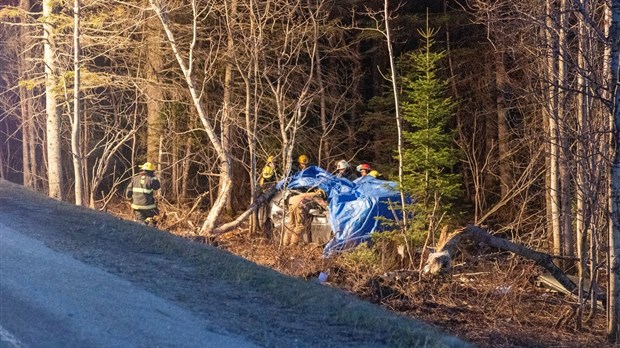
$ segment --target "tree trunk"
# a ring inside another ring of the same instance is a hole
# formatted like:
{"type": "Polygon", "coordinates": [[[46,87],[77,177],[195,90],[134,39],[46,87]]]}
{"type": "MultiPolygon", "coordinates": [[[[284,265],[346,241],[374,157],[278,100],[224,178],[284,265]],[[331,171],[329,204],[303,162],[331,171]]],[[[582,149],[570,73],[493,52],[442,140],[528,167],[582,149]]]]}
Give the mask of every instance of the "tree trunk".
{"type": "MultiPolygon", "coordinates": [[[[232,124],[232,106],[231,102],[232,96],[232,81],[233,65],[232,60],[235,54],[234,40],[231,32],[231,35],[227,35],[227,54],[228,58],[225,66],[223,99],[221,125],[221,132],[220,136],[222,147],[225,151],[230,151],[231,145],[231,138],[232,134],[231,130],[232,124]]],[[[227,179],[220,175],[220,185],[222,186],[226,185],[226,181],[232,178],[232,163],[228,162],[229,163],[220,162],[220,166],[225,166],[226,168],[220,167],[220,172],[224,171],[228,171],[229,174],[229,179],[227,179]]],[[[237,4],[237,0],[230,0],[230,13],[228,16],[228,21],[227,26],[232,26],[232,20],[236,20],[237,4]]],[[[226,209],[230,215],[233,215],[232,195],[228,195],[226,203],[226,209]]]]}
{"type": "MultiPolygon", "coordinates": [[[[34,145],[33,119],[34,115],[31,104],[31,94],[25,86],[20,86],[19,89],[21,118],[22,130],[22,151],[23,173],[23,185],[31,189],[35,189],[35,160],[34,145]]],[[[22,81],[29,79],[28,72],[28,60],[31,55],[27,48],[31,46],[28,34],[28,30],[26,26],[19,27],[20,35],[20,39],[21,47],[25,48],[18,57],[18,67],[19,79],[22,81]]],[[[26,12],[30,11],[31,4],[30,0],[20,0],[20,8],[26,12]]]]}
{"type": "MultiPolygon", "coordinates": [[[[161,44],[162,40],[162,34],[157,18],[152,16],[147,16],[145,23],[145,40],[145,54],[146,58],[145,73],[146,80],[144,88],[146,95],[147,127],[147,151],[145,161],[155,162],[158,158],[160,141],[163,131],[164,121],[161,112],[163,96],[163,92],[162,87],[159,83],[158,74],[163,70],[162,48],[161,44]]],[[[161,163],[155,163],[158,168],[161,176],[162,174],[161,163]]]]}
{"type": "Polygon", "coordinates": [[[55,199],[62,200],[62,168],[61,145],[61,112],[57,102],[58,78],[56,70],[56,49],[54,40],[55,30],[52,24],[53,8],[56,1],[50,0],[42,0],[44,52],[45,76],[46,115],[47,143],[48,179],[48,195],[55,199]]]}
{"type": "MultiPolygon", "coordinates": [[[[584,284],[586,275],[587,265],[586,261],[587,249],[586,245],[587,235],[585,220],[585,209],[586,205],[585,198],[585,181],[587,166],[587,159],[585,156],[585,146],[582,139],[577,145],[578,158],[576,178],[577,194],[576,210],[575,214],[576,222],[577,255],[579,259],[578,266],[578,276],[579,280],[578,287],[578,304],[576,319],[576,327],[579,331],[582,325],[583,303],[584,284]]],[[[586,120],[587,110],[585,106],[586,91],[585,80],[580,73],[577,78],[577,86],[578,90],[576,110],[580,132],[580,134],[585,134],[584,129],[586,125],[586,120]]],[[[579,23],[579,42],[580,52],[578,56],[578,69],[584,72],[586,59],[584,50],[586,37],[584,34],[584,24],[581,20],[579,23]]]]}
{"type": "MultiPolygon", "coordinates": [[[[404,172],[403,161],[402,127],[402,121],[400,113],[400,108],[399,91],[397,83],[395,60],[391,41],[392,39],[389,18],[390,20],[389,4],[389,0],[384,0],[385,32],[386,42],[388,50],[391,73],[391,80],[395,109],[395,118],[397,127],[398,147],[399,168],[398,171],[398,181],[401,199],[401,206],[404,212],[405,210],[405,195],[402,189],[404,172]]],[[[403,231],[406,231],[408,227],[407,214],[403,213],[402,227],[403,231]]],[[[427,29],[428,27],[428,13],[426,17],[427,23],[427,29]]]]}
{"type": "MultiPolygon", "coordinates": [[[[182,148],[180,138],[176,136],[170,141],[169,150],[170,162],[168,166],[170,169],[170,175],[169,182],[174,200],[175,202],[180,203],[180,188],[179,184],[180,182],[179,178],[180,158],[180,154],[182,148]]],[[[171,127],[176,131],[178,131],[177,123],[173,119],[171,127]]]]}
{"type": "Polygon", "coordinates": [[[274,196],[276,192],[276,186],[271,186],[268,190],[261,194],[246,210],[233,221],[214,228],[211,234],[217,236],[224,234],[227,232],[231,231],[237,227],[251,215],[258,210],[259,206],[267,202],[274,196]]]}
{"type": "Polygon", "coordinates": [[[506,95],[507,93],[507,77],[504,65],[503,56],[502,52],[496,50],[494,53],[495,63],[496,101],[497,123],[498,159],[500,181],[501,199],[505,199],[508,194],[509,189],[512,185],[510,162],[510,133],[508,128],[506,95]]]}
{"type": "Polygon", "coordinates": [[[75,183],[74,187],[75,197],[75,204],[80,206],[84,205],[83,201],[84,197],[84,182],[82,174],[82,162],[80,138],[81,123],[80,108],[80,35],[79,24],[80,26],[80,4],[79,0],[74,0],[74,31],[73,35],[74,53],[74,82],[73,113],[71,139],[71,144],[75,183]]]}
{"type": "Polygon", "coordinates": [[[612,144],[615,151],[610,178],[610,190],[611,220],[609,234],[609,291],[607,333],[609,339],[615,342],[619,342],[620,328],[620,216],[620,83],[619,79],[620,59],[620,0],[611,0],[611,25],[609,33],[609,44],[611,48],[610,57],[610,79],[611,115],[614,122],[614,127],[612,133],[612,144]]]}
{"type": "Polygon", "coordinates": [[[522,245],[516,244],[508,240],[491,235],[482,228],[474,225],[470,225],[457,231],[449,237],[447,241],[437,251],[429,256],[424,271],[431,274],[437,274],[445,270],[450,267],[452,256],[461,240],[465,239],[469,239],[480,242],[492,247],[511,252],[535,261],[538,265],[543,267],[548,270],[555,279],[565,288],[570,292],[574,293],[576,289],[576,285],[572,282],[560,268],[555,265],[551,256],[547,254],[535,251],[522,245]]]}
{"type": "Polygon", "coordinates": [[[315,31],[315,44],[317,48],[316,68],[317,70],[317,80],[319,91],[319,108],[321,128],[321,135],[319,143],[319,147],[317,165],[323,168],[329,168],[329,162],[322,162],[325,161],[329,161],[331,145],[329,139],[329,135],[330,131],[328,125],[326,99],[325,87],[324,85],[322,67],[323,62],[321,58],[321,53],[319,48],[318,33],[315,31]]]}
{"type": "Polygon", "coordinates": [[[186,140],[184,150],[185,148],[185,155],[183,158],[181,168],[182,166],[182,174],[180,179],[181,181],[181,186],[179,196],[179,201],[184,202],[188,196],[189,171],[191,163],[192,153],[192,138],[187,136],[186,140]]]}
{"type": "MultiPolygon", "coordinates": [[[[559,138],[558,147],[558,162],[560,189],[559,195],[560,199],[560,220],[561,242],[562,246],[561,251],[563,256],[574,256],[573,245],[574,242],[572,224],[572,200],[571,173],[569,168],[571,168],[571,156],[569,140],[569,117],[566,105],[569,96],[568,77],[568,67],[569,45],[566,32],[568,27],[567,13],[568,9],[567,0],[560,0],[560,11],[559,35],[558,80],[560,88],[559,92],[558,113],[558,134],[559,138]]],[[[563,263],[565,268],[571,267],[565,260],[563,263]]]]}
{"type": "MultiPolygon", "coordinates": [[[[218,157],[220,172],[220,183],[217,197],[214,201],[212,206],[200,230],[201,234],[210,234],[227,202],[232,188],[231,171],[231,162],[229,149],[223,148],[221,140],[218,137],[212,124],[207,115],[199,93],[194,84],[192,73],[192,60],[189,61],[189,65],[185,63],[169,25],[167,15],[159,5],[158,0],[149,0],[152,8],[160,20],[176,59],[182,71],[195,108],[207,135],[218,157]]],[[[194,39],[197,34],[194,30],[194,39]]],[[[190,51],[190,57],[192,56],[190,51]]]]}
{"type": "Polygon", "coordinates": [[[558,159],[559,151],[557,123],[558,119],[558,99],[557,76],[557,42],[554,38],[553,32],[555,27],[552,17],[554,13],[552,0],[546,0],[546,22],[547,26],[546,30],[547,58],[546,74],[548,81],[547,83],[549,104],[547,110],[547,117],[549,121],[549,183],[548,191],[549,203],[551,210],[551,225],[553,240],[553,255],[561,255],[561,252],[560,207],[560,200],[558,159]]]}

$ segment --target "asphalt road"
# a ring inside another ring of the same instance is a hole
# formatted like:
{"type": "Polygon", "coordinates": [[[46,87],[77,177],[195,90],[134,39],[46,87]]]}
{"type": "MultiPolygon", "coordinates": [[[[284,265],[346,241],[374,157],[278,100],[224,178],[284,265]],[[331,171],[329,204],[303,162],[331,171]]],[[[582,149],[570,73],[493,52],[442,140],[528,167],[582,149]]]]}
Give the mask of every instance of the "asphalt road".
{"type": "Polygon", "coordinates": [[[232,347],[254,347],[255,345],[241,337],[208,331],[205,319],[198,317],[168,301],[136,287],[126,280],[76,260],[67,255],[53,251],[37,240],[26,236],[0,222],[0,347],[232,347]]]}

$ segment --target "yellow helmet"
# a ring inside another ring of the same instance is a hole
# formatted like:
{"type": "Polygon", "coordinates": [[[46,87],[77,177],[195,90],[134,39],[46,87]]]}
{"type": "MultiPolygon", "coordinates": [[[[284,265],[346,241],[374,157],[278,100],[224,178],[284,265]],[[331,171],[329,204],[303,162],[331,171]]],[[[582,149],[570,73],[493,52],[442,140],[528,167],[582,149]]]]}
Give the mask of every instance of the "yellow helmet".
{"type": "Polygon", "coordinates": [[[309,160],[307,156],[303,154],[299,156],[298,161],[301,164],[308,164],[309,162],[309,160]]]}
{"type": "Polygon", "coordinates": [[[140,169],[148,171],[155,171],[156,169],[154,165],[150,162],[145,162],[141,167],[140,165],[140,169]]]}
{"type": "Polygon", "coordinates": [[[262,171],[262,176],[264,179],[268,179],[274,176],[275,172],[273,167],[269,166],[265,166],[262,171]]]}
{"type": "Polygon", "coordinates": [[[327,195],[325,191],[319,188],[315,191],[315,195],[316,195],[324,199],[328,198],[327,197],[327,195]]]}
{"type": "Polygon", "coordinates": [[[380,176],[380,173],[376,170],[372,170],[367,174],[376,178],[380,176]]]}

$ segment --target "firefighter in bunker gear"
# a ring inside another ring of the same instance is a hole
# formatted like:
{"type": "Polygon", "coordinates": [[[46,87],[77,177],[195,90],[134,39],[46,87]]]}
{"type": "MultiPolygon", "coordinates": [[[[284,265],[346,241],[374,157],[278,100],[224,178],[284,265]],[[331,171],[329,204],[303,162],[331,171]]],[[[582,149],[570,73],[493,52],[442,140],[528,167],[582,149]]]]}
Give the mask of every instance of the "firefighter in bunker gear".
{"type": "Polygon", "coordinates": [[[341,160],[337,162],[337,171],[336,176],[340,178],[345,178],[351,181],[353,181],[358,178],[357,174],[353,171],[349,163],[345,160],[341,160]]]}
{"type": "Polygon", "coordinates": [[[358,165],[356,169],[360,173],[362,177],[368,175],[368,174],[372,169],[370,165],[366,163],[361,163],[363,164],[358,165]]]}
{"type": "Polygon", "coordinates": [[[299,170],[301,171],[307,168],[309,163],[309,157],[304,154],[303,154],[299,156],[298,160],[299,166],[299,170]]]}
{"type": "Polygon", "coordinates": [[[133,177],[131,182],[128,186],[126,192],[126,196],[128,199],[132,199],[131,207],[135,215],[136,220],[144,224],[153,224],[153,217],[159,213],[157,207],[154,196],[154,191],[160,189],[161,185],[154,173],[156,167],[151,163],[146,161],[140,168],[140,172],[133,177]]]}
{"type": "Polygon", "coordinates": [[[326,195],[325,191],[318,189],[317,191],[302,193],[292,197],[288,201],[289,220],[290,225],[285,230],[283,240],[283,246],[296,245],[299,241],[303,234],[309,233],[309,230],[311,221],[310,210],[319,207],[327,209],[326,195]]]}
{"type": "Polygon", "coordinates": [[[368,175],[373,177],[377,179],[383,179],[383,175],[376,170],[371,170],[368,174],[368,175]]]}
{"type": "Polygon", "coordinates": [[[275,183],[276,181],[276,171],[275,167],[274,156],[269,156],[266,161],[266,163],[261,172],[261,177],[259,180],[259,186],[261,189],[264,188],[265,184],[271,183],[275,183]]]}

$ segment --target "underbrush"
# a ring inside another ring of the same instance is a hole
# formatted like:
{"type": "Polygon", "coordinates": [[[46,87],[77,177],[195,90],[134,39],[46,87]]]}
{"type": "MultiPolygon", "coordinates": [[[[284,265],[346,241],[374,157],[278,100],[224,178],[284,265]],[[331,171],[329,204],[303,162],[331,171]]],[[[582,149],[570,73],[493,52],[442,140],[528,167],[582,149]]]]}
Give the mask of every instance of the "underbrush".
{"type": "MultiPolygon", "coordinates": [[[[577,303],[572,298],[537,286],[536,278],[544,271],[532,262],[505,252],[489,249],[468,248],[466,252],[459,253],[449,274],[433,278],[422,275],[418,272],[420,261],[417,254],[412,261],[409,255],[404,256],[389,245],[378,243],[371,247],[363,245],[352,251],[328,258],[323,258],[321,245],[303,245],[292,247],[281,247],[274,241],[258,236],[249,236],[247,230],[239,230],[207,242],[253,262],[273,269],[283,274],[318,282],[321,273],[328,276],[323,285],[334,287],[403,315],[419,319],[481,347],[600,347],[611,346],[605,339],[605,315],[601,307],[594,320],[585,324],[580,331],[575,330],[574,317],[577,303]]],[[[194,232],[181,225],[163,221],[159,227],[177,235],[198,240],[194,232]]],[[[120,215],[129,219],[126,213],[120,215]]]]}

